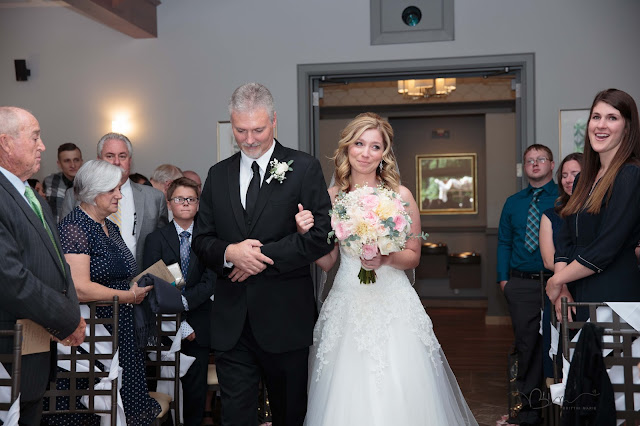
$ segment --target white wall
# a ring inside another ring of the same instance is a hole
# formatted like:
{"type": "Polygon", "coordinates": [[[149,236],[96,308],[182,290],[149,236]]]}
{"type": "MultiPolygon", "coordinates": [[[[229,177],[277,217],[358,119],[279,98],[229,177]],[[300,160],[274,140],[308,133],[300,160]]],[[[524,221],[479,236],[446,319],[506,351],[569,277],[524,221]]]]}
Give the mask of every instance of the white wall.
{"type": "Polygon", "coordinates": [[[216,121],[228,119],[225,104],[234,87],[254,79],[268,85],[277,100],[279,138],[285,145],[297,147],[296,64],[449,57],[534,52],[536,61],[536,142],[549,144],[557,155],[558,109],[588,107],[596,91],[613,86],[626,90],[640,102],[640,59],[638,54],[640,2],[633,0],[614,0],[604,3],[597,0],[455,0],[455,41],[377,46],[369,44],[369,0],[326,0],[322,2],[299,0],[165,0],[159,7],[159,38],[150,40],[134,40],[65,8],[0,9],[0,104],[11,104],[30,108],[41,122],[44,140],[48,147],[40,176],[55,171],[55,148],[61,143],[72,140],[81,146],[87,158],[93,158],[96,140],[109,129],[115,110],[128,108],[135,128],[130,134],[135,145],[134,170],[148,175],[158,163],[169,162],[204,173],[215,160],[216,121]],[[26,59],[33,75],[28,82],[15,82],[12,59],[26,59]]]}

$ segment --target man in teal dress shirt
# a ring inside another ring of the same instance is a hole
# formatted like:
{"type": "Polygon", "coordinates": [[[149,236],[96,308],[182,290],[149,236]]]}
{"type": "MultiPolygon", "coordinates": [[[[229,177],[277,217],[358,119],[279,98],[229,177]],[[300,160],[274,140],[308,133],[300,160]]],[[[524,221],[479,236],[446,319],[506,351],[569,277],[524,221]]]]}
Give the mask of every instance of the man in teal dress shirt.
{"type": "Polygon", "coordinates": [[[539,333],[540,318],[543,290],[540,283],[551,274],[544,268],[538,245],[538,232],[541,212],[553,206],[558,194],[557,186],[552,179],[554,165],[552,152],[544,145],[536,144],[528,147],[523,156],[525,174],[529,181],[529,186],[506,199],[500,219],[497,255],[497,279],[508,303],[514,331],[518,363],[517,368],[516,385],[522,405],[511,412],[510,423],[526,424],[538,424],[540,420],[539,390],[542,384],[542,337],[539,333]]]}

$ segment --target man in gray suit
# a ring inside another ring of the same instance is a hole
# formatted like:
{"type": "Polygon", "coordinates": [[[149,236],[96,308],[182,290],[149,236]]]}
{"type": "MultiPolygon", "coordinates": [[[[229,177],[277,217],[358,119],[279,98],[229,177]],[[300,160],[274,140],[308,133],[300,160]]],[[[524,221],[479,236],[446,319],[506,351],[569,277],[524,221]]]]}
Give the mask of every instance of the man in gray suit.
{"type": "MultiPolygon", "coordinates": [[[[71,277],[71,273],[62,253],[55,220],[47,202],[32,191],[24,182],[40,169],[41,153],[46,149],[40,137],[40,126],[34,116],[25,110],[14,107],[0,107],[0,211],[0,280],[3,295],[0,299],[0,329],[12,329],[18,319],[29,319],[40,325],[65,345],[78,345],[83,342],[86,324],[80,314],[76,292],[71,277]]],[[[21,381],[21,407],[20,424],[30,425],[39,424],[42,408],[42,398],[50,376],[51,352],[38,353],[22,356],[21,381]]],[[[2,353],[11,352],[12,344],[4,341],[0,346],[2,353]]]]}
{"type": "MultiPolygon", "coordinates": [[[[134,183],[129,179],[133,150],[130,140],[124,135],[117,133],[108,133],[101,138],[97,146],[97,158],[104,160],[123,169],[123,178],[121,182],[121,188],[122,198],[119,203],[118,211],[108,218],[119,226],[122,238],[135,256],[139,272],[142,266],[144,242],[147,236],[157,228],[165,226],[168,222],[167,205],[162,192],[151,187],[134,183]]],[[[65,217],[78,203],[75,199],[72,187],[66,193],[61,218],[65,217]]]]}

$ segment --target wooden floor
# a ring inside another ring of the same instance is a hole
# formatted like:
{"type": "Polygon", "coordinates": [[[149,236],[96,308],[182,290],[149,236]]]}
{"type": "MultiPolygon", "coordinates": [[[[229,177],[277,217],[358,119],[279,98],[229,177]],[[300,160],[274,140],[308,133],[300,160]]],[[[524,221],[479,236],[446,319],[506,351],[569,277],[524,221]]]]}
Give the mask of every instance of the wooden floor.
{"type": "Polygon", "coordinates": [[[511,325],[485,325],[485,308],[428,308],[427,312],[432,319],[435,333],[443,349],[452,370],[456,377],[467,402],[480,426],[495,426],[497,420],[507,413],[507,354],[514,340],[511,325]]]}

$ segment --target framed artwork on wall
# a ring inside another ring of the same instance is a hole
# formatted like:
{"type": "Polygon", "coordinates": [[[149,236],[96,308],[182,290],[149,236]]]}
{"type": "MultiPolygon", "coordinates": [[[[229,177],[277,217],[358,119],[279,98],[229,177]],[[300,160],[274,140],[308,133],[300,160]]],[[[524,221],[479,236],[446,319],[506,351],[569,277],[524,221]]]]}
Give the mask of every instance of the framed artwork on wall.
{"type": "Polygon", "coordinates": [[[558,163],[568,155],[574,152],[584,152],[584,148],[585,134],[587,130],[587,126],[589,115],[589,109],[570,109],[559,111],[559,148],[560,156],[557,160],[558,163]]]}
{"type": "Polygon", "coordinates": [[[217,162],[221,161],[240,151],[240,149],[237,144],[234,137],[230,121],[217,121],[217,162]]]}
{"type": "Polygon", "coordinates": [[[478,214],[477,193],[477,153],[454,153],[452,154],[424,155],[416,155],[417,200],[421,214],[478,214]]]}

